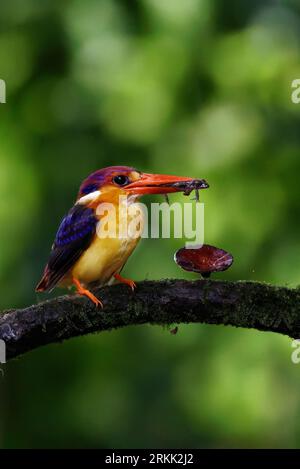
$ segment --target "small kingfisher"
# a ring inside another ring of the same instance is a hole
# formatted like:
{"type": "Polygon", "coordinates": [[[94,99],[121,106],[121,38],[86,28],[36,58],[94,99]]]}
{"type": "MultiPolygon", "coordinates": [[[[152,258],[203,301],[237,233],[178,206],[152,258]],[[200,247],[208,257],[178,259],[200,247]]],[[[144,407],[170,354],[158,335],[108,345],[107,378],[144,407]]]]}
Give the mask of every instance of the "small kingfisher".
{"type": "MultiPolygon", "coordinates": [[[[166,175],[143,173],[131,167],[123,166],[111,166],[97,171],[88,176],[81,185],[75,204],[66,215],[59,226],[43,276],[35,290],[39,292],[50,291],[55,287],[70,287],[75,285],[78,294],[87,296],[96,306],[104,307],[102,303],[87,287],[94,284],[104,285],[109,284],[116,280],[130,286],[133,291],[136,286],[135,281],[121,277],[120,273],[128,258],[135,248],[141,236],[111,236],[103,237],[98,235],[103,219],[103,213],[97,209],[102,203],[116,212],[116,223],[120,223],[119,218],[121,212],[123,217],[128,215],[128,210],[121,211],[120,200],[126,200],[127,208],[144,194],[166,194],[181,191],[186,182],[191,184],[192,178],[166,175]]],[[[203,179],[203,188],[209,187],[203,179]]]]}

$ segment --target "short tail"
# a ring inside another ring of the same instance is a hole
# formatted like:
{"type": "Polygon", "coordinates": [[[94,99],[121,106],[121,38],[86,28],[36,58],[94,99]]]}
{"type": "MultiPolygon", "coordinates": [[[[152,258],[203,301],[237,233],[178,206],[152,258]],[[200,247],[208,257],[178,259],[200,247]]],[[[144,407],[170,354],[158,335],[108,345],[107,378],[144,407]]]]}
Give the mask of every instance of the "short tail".
{"type": "Polygon", "coordinates": [[[50,288],[50,284],[49,280],[50,280],[49,276],[49,272],[46,268],[43,276],[39,283],[37,285],[35,291],[38,292],[44,292],[49,290],[50,288]]]}

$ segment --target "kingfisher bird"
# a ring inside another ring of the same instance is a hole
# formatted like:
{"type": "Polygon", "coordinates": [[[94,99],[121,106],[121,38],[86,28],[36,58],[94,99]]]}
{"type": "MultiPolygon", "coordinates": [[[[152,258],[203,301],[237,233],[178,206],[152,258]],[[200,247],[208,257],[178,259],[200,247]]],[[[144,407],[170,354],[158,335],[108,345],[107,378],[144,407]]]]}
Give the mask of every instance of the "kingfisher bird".
{"type": "MultiPolygon", "coordinates": [[[[86,296],[97,306],[103,307],[102,302],[87,288],[91,285],[106,285],[116,280],[126,284],[134,290],[136,286],[134,281],[121,276],[120,272],[139,241],[141,234],[134,237],[127,233],[121,237],[117,235],[104,237],[99,236],[99,231],[103,226],[104,220],[103,211],[97,210],[103,203],[108,212],[115,211],[117,225],[119,221],[119,215],[128,216],[128,208],[144,194],[166,194],[181,191],[184,184],[193,181],[193,178],[156,174],[148,174],[126,166],[112,166],[98,170],[88,176],[81,185],[74,205],[63,219],[57,232],[43,276],[35,290],[39,292],[50,291],[55,287],[68,287],[75,286],[78,294],[86,296]],[[126,210],[121,212],[120,200],[126,200],[126,210]]],[[[203,188],[208,187],[203,179],[203,188]]]]}

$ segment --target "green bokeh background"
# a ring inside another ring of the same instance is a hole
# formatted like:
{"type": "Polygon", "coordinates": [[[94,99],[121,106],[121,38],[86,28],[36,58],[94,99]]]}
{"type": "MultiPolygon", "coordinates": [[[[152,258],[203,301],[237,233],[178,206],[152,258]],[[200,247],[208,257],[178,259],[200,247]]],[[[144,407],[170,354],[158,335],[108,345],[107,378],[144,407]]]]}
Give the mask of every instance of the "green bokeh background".
{"type": "MultiPolygon", "coordinates": [[[[236,257],[233,267],[221,278],[255,280],[296,287],[300,282],[299,172],[300,168],[300,107],[291,102],[291,82],[300,76],[300,0],[135,0],[64,0],[2,0],[0,6],[0,77],[7,82],[7,103],[0,106],[0,309],[22,307],[45,298],[34,293],[60,219],[72,204],[81,180],[94,170],[112,164],[127,164],[148,172],[160,172],[206,178],[212,187],[202,195],[205,206],[205,242],[228,249],[236,257]]],[[[0,447],[172,447],[300,447],[300,367],[291,362],[291,340],[278,335],[219,326],[183,325],[175,337],[161,327],[142,326],[81,338],[36,350],[4,366],[5,377],[0,379],[0,447]]],[[[173,252],[184,243],[178,239],[143,240],[123,271],[132,279],[157,279],[165,277],[196,278],[180,270],[173,261],[173,252]]],[[[170,197],[182,202],[182,195],[170,197]]]]}

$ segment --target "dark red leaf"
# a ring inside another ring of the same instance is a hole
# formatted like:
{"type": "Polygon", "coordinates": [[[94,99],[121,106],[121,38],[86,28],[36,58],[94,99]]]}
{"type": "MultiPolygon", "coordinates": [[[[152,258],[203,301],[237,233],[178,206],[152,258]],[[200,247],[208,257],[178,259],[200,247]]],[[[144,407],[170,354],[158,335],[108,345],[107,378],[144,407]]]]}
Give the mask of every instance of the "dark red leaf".
{"type": "Polygon", "coordinates": [[[185,270],[199,273],[206,276],[213,272],[217,272],[226,270],[233,264],[233,257],[230,253],[216,247],[204,244],[201,248],[180,248],[175,254],[174,258],[176,263],[185,270]]]}

